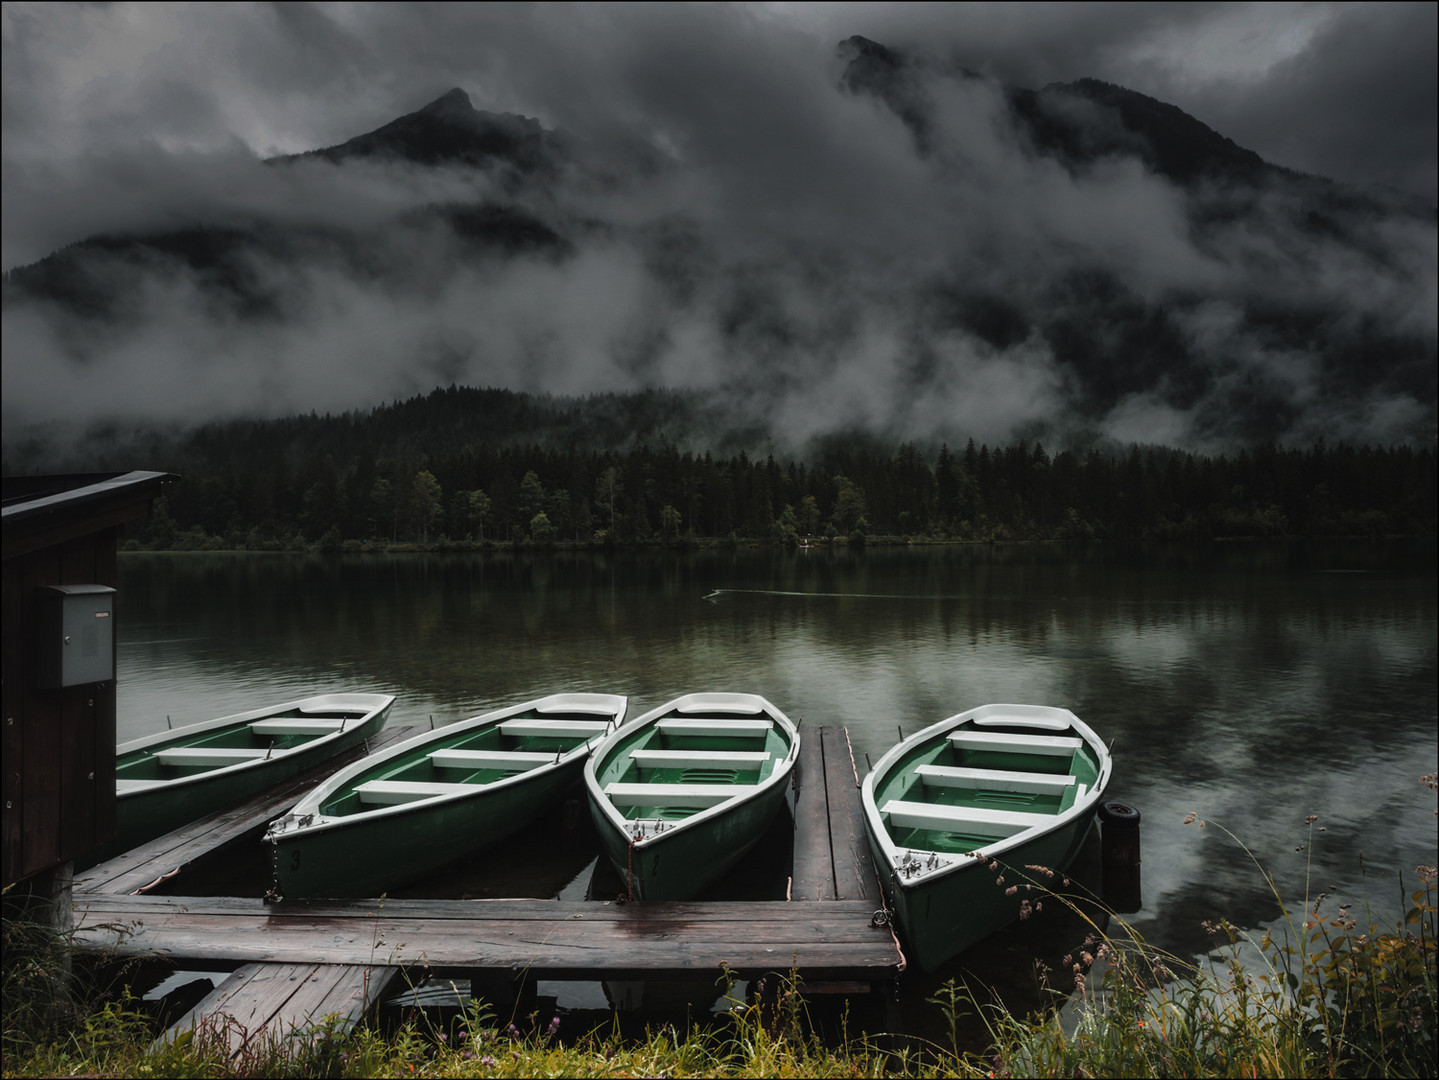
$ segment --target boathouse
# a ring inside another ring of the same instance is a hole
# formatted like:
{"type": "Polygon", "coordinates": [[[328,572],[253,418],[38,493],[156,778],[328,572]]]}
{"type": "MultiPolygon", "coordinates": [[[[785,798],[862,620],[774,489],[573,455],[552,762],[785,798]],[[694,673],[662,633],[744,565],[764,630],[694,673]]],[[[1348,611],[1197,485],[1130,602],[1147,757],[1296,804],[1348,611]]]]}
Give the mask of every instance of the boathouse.
{"type": "MultiPolygon", "coordinates": [[[[3,783],[0,787],[0,860],[5,888],[25,881],[33,896],[59,902],[68,891],[72,861],[115,835],[114,765],[116,740],[115,624],[123,609],[116,591],[117,551],[125,523],[146,515],[165,484],[178,478],[167,472],[136,472],[4,478],[0,483],[3,507],[3,725],[0,730],[3,783]]],[[[57,922],[68,921],[68,903],[55,905],[57,922]]]]}

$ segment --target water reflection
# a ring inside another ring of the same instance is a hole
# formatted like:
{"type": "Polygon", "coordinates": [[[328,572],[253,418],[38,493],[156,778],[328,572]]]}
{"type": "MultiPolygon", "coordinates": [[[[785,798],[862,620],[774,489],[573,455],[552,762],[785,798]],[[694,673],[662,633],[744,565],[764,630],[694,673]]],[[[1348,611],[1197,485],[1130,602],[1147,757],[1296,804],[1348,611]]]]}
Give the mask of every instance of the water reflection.
{"type": "Polygon", "coordinates": [[[1310,885],[1397,905],[1396,873],[1436,861],[1432,798],[1416,781],[1437,766],[1435,544],[1397,544],[1025,545],[792,553],[738,550],[673,553],[511,553],[482,556],[125,555],[120,561],[120,738],[253,706],[323,690],[366,689],[399,695],[392,723],[448,722],[540,694],[581,689],[628,694],[637,713],[686,691],[727,689],[761,693],[807,724],[846,724],[858,759],[879,757],[898,734],[988,701],[1036,702],[1069,707],[1115,744],[1115,794],[1144,811],[1144,907],[1134,921],[1153,944],[1182,950],[1204,947],[1198,921],[1222,914],[1241,925],[1259,925],[1277,913],[1267,887],[1243,850],[1216,828],[1221,822],[1245,842],[1290,896],[1310,885]],[[1190,809],[1217,825],[1202,830],[1180,824],[1190,809]],[[1326,832],[1309,836],[1302,821],[1318,813],[1326,832]]]}

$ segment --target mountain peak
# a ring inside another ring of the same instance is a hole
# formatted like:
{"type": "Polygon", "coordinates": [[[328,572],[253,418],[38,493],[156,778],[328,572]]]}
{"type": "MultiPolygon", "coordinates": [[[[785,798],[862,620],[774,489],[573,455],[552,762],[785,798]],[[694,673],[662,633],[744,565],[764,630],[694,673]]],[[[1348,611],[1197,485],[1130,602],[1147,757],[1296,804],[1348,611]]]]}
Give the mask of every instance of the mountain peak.
{"type": "Polygon", "coordinates": [[[475,111],[468,93],[456,86],[418,111],[417,115],[436,116],[467,116],[475,111]]]}
{"type": "Polygon", "coordinates": [[[553,175],[564,157],[561,138],[542,127],[536,119],[515,114],[499,114],[476,109],[464,89],[453,88],[413,113],[406,114],[373,131],[351,138],[342,144],[295,155],[288,160],[317,156],[335,162],[359,158],[400,160],[423,165],[462,164],[486,168],[503,167],[525,175],[553,175]]]}

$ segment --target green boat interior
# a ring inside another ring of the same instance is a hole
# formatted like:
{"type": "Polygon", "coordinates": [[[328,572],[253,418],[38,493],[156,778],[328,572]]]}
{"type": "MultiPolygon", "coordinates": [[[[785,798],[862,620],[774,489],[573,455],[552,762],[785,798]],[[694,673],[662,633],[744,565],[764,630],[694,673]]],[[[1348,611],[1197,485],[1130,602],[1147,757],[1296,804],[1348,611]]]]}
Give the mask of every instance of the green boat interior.
{"type": "Polygon", "coordinates": [[[607,798],[628,820],[680,821],[729,798],[752,791],[784,761],[791,747],[789,734],[765,715],[715,713],[711,716],[689,712],[655,720],[610,747],[596,764],[596,777],[607,798]]]}
{"type": "Polygon", "coordinates": [[[117,792],[135,791],[232,765],[265,760],[290,753],[320,738],[340,731],[347,725],[361,722],[367,714],[358,710],[317,710],[305,709],[285,712],[186,735],[183,730],[177,731],[174,739],[119,755],[116,764],[117,792]]]}
{"type": "Polygon", "coordinates": [[[384,760],[362,774],[319,807],[324,816],[340,816],[413,802],[439,795],[461,794],[560,760],[567,753],[608,731],[612,722],[593,713],[540,712],[531,710],[499,721],[420,743],[406,754],[384,760]]]}
{"type": "Polygon", "coordinates": [[[1037,731],[1024,727],[985,726],[982,730],[964,723],[945,738],[923,743],[888,769],[873,795],[895,845],[933,852],[960,854],[979,849],[1052,819],[1075,804],[1097,781],[1100,765],[1096,751],[1076,735],[1037,731]]]}

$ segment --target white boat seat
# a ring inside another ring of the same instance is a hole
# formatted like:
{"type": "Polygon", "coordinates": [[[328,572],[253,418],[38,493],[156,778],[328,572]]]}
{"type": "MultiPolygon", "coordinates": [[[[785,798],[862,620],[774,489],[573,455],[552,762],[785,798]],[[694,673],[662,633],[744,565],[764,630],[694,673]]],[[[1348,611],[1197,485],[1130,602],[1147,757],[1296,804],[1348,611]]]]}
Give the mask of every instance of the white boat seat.
{"type": "Polygon", "coordinates": [[[514,751],[474,749],[441,749],[427,755],[436,767],[472,770],[482,768],[528,770],[557,761],[557,754],[552,752],[514,751]]]}
{"type": "Polygon", "coordinates": [[[1051,736],[962,730],[949,733],[949,740],[957,749],[1014,753],[1023,753],[1048,756],[1068,757],[1083,746],[1083,741],[1080,737],[1051,736]]]}
{"type": "Polygon", "coordinates": [[[381,805],[396,805],[437,796],[484,790],[484,785],[444,782],[385,781],[377,780],[359,784],[354,788],[362,803],[381,805]]]}
{"type": "Polygon", "coordinates": [[[616,807],[641,806],[662,806],[696,808],[710,807],[733,797],[749,795],[758,790],[758,785],[638,783],[616,783],[607,784],[603,792],[616,807]]]}
{"type": "Polygon", "coordinates": [[[635,749],[629,755],[640,767],[655,768],[715,768],[757,770],[772,758],[768,751],[667,750],[659,749],[635,749]]]}
{"type": "Polygon", "coordinates": [[[117,795],[145,790],[168,785],[171,782],[161,779],[129,779],[117,778],[115,783],[117,795]]]}
{"type": "Polygon", "coordinates": [[[605,733],[612,726],[608,721],[600,720],[549,719],[541,718],[525,718],[503,721],[497,726],[503,734],[514,736],[526,736],[575,737],[588,738],[605,733]]]}
{"type": "Polygon", "coordinates": [[[719,704],[711,702],[678,707],[674,710],[676,714],[700,717],[737,717],[764,716],[764,708],[756,704],[719,704]]]}
{"type": "Polygon", "coordinates": [[[916,767],[915,773],[928,786],[1048,795],[1062,795],[1077,782],[1075,776],[946,766],[927,764],[916,767]]]}
{"type": "Polygon", "coordinates": [[[1007,837],[1033,827],[1054,824],[1056,817],[1050,814],[951,806],[914,801],[892,800],[880,808],[880,813],[888,815],[893,826],[945,831],[971,829],[985,834],[994,833],[1001,837],[1007,837]]]}
{"type": "Polygon", "coordinates": [[[773,725],[769,719],[712,718],[696,719],[670,719],[657,721],[655,727],[664,734],[736,737],[752,737],[769,732],[773,725]]]}
{"type": "Polygon", "coordinates": [[[615,717],[615,711],[611,708],[604,705],[595,705],[589,706],[573,702],[562,701],[552,705],[540,704],[535,706],[534,711],[540,714],[557,714],[563,716],[573,716],[577,714],[590,714],[611,719],[615,717]]]}
{"type": "Polygon", "coordinates": [[[1067,731],[1072,729],[1072,723],[1062,716],[1037,716],[1025,714],[1003,713],[992,713],[985,716],[973,718],[970,723],[979,726],[1012,726],[1054,731],[1067,731]]]}
{"type": "Polygon", "coordinates": [[[293,718],[285,717],[259,720],[251,722],[250,727],[255,734],[264,736],[293,735],[323,735],[342,730],[347,723],[358,718],[329,718],[323,717],[293,718]]]}
{"type": "Polygon", "coordinates": [[[202,747],[174,747],[157,750],[152,756],[162,764],[177,766],[223,766],[282,756],[290,750],[286,748],[238,748],[202,747]]]}

